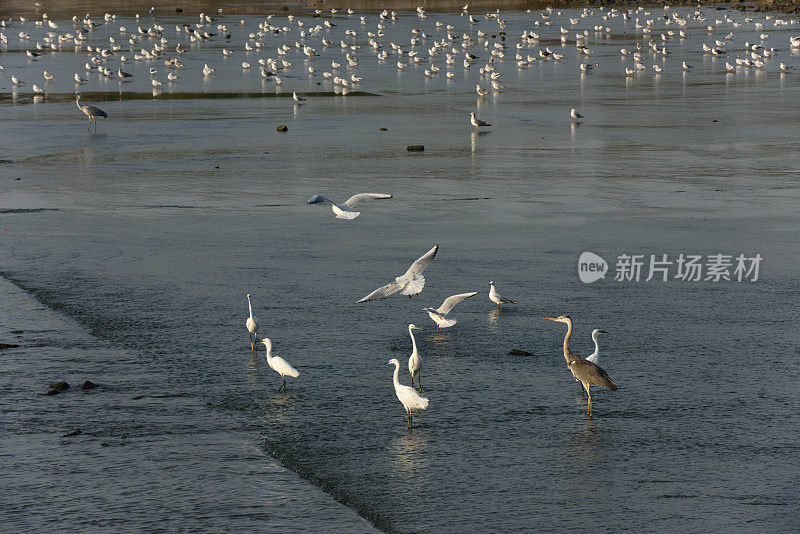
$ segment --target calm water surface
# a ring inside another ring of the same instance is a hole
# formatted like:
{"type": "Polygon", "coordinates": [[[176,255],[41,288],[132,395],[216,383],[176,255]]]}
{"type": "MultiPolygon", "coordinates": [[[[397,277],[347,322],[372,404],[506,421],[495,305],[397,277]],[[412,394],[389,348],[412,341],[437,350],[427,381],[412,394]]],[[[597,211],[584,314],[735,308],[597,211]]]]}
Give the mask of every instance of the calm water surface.
{"type": "MultiPolygon", "coordinates": [[[[421,52],[446,34],[436,21],[473,35],[481,60],[465,71],[461,60],[428,78],[423,64],[396,71],[397,56],[380,63],[367,45],[355,53],[362,82],[348,96],[318,75],[344,56],[338,42],[351,27],[360,33],[352,42],[364,45],[378,18],[337,17],[326,35],[335,42],[307,64],[294,49],[281,87],[241,68],[300,38],[297,34],[263,37],[264,49],[244,55],[244,42],[263,17],[225,17],[233,37],[187,47],[179,82],[153,95],[148,68],[166,72],[161,62],[132,61],[123,68],[135,76],[125,84],[91,74],[81,93],[110,114],[92,135],[72,100],[72,73],[82,72],[87,53],[66,51],[29,61],[13,27],[0,59],[2,162],[0,166],[0,342],[19,346],[0,349],[0,455],[5,472],[0,521],[14,529],[66,524],[115,529],[198,530],[459,532],[488,531],[797,531],[797,458],[798,246],[797,78],[778,72],[777,63],[798,64],[787,42],[798,26],[754,28],[741,13],[707,10],[708,19],[734,17],[710,37],[703,22],[689,21],[686,40],[671,39],[668,59],[646,55],[647,71],[626,80],[619,50],[642,38],[632,23],[593,15],[574,27],[567,21],[581,12],[554,13],[552,26],[534,27],[539,13],[508,13],[502,92],[477,100],[478,69],[489,55],[476,31],[497,29],[497,23],[451,15],[399,16],[382,39],[408,45],[412,27],[431,33],[421,52]],[[577,256],[588,249],[614,264],[619,254],[762,254],[758,282],[600,282],[585,286],[577,277],[577,256]],[[585,416],[586,400],[560,356],[565,326],[541,320],[564,312],[575,319],[574,351],[589,354],[591,329],[601,327],[601,364],[620,387],[616,392],[595,388],[593,419],[585,416]],[[410,355],[409,322],[422,326],[418,339],[428,406],[409,433],[385,361],[410,355]],[[356,305],[354,301],[403,272],[411,261],[438,243],[422,294],[356,305]],[[273,349],[301,371],[283,393],[262,352],[252,358],[244,325],[248,292],[273,349]],[[304,203],[314,193],[342,200],[360,191],[391,192],[395,199],[364,204],[358,220],[337,221],[328,207],[304,203]],[[779,54],[763,69],[724,74],[725,65],[765,31],[779,54]],[[422,308],[471,289],[482,292],[453,309],[459,324],[438,334],[422,308]],[[543,37],[521,53],[533,55],[545,45],[567,57],[519,69],[513,59],[519,34],[534,29],[543,37]],[[559,27],[589,30],[595,72],[580,75],[573,40],[562,48],[559,27]],[[701,44],[735,31],[728,58],[703,55],[701,44]],[[489,280],[520,304],[498,312],[487,298],[489,280]],[[30,89],[46,68],[57,75],[46,96],[34,101],[30,89]],[[467,121],[471,110],[494,126],[476,134],[467,121]],[[57,379],[70,382],[70,390],[55,397],[42,395],[57,379]],[[567,118],[573,106],[587,117],[581,125],[567,118]],[[307,95],[307,104],[291,106],[291,91],[307,95]],[[209,79],[199,71],[206,62],[218,71],[209,79]],[[78,390],[84,379],[101,385],[93,391],[78,390]],[[610,36],[592,31],[599,23],[613,28],[610,36]],[[29,83],[12,91],[12,73],[29,83]],[[406,153],[409,144],[425,144],[424,153],[406,153]],[[683,75],[683,59],[696,68],[683,75]],[[508,355],[513,347],[533,355],[508,355]]],[[[130,16],[91,32],[92,46],[137,25],[130,16]]],[[[174,50],[176,24],[195,22],[195,17],[159,19],[174,50]]],[[[28,23],[33,43],[45,34],[28,23]]],[[[653,35],[675,29],[656,22],[653,35]]]]}

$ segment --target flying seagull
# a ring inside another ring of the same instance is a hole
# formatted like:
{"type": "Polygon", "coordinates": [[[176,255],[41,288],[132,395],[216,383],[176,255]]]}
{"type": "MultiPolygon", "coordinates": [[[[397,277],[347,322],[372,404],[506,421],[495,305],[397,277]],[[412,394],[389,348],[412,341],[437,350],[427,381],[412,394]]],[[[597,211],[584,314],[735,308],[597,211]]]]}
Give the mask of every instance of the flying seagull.
{"type": "Polygon", "coordinates": [[[337,219],[353,219],[359,216],[361,212],[351,211],[349,210],[360,202],[369,200],[384,199],[392,198],[392,195],[388,194],[364,193],[354,195],[342,204],[337,204],[331,200],[321,195],[315,195],[308,199],[307,203],[311,204],[316,203],[330,203],[337,219]]]}
{"type": "Polygon", "coordinates": [[[401,291],[403,295],[411,296],[421,292],[425,283],[425,277],[421,275],[436,255],[439,246],[435,245],[432,249],[414,262],[403,276],[396,277],[394,281],[377,289],[357,302],[357,303],[384,298],[401,291]]]}

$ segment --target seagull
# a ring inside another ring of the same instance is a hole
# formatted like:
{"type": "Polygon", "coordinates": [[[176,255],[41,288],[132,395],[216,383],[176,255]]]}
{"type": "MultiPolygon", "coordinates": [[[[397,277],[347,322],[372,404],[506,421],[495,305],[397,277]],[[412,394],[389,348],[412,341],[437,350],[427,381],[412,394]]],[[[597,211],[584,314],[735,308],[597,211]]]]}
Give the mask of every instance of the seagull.
{"type": "Polygon", "coordinates": [[[205,63],[203,69],[203,73],[205,76],[209,76],[216,71],[214,69],[210,67],[206,64],[205,63]]]}
{"type": "Polygon", "coordinates": [[[572,107],[570,115],[576,121],[578,121],[583,118],[585,117],[579,113],[573,108],[572,107]]]}
{"type": "Polygon", "coordinates": [[[266,355],[268,364],[270,367],[281,375],[283,381],[281,386],[279,389],[283,388],[285,392],[286,384],[285,377],[288,376],[295,378],[299,377],[299,372],[285,360],[278,356],[273,357],[271,354],[272,350],[272,344],[270,338],[264,338],[261,342],[265,345],[267,353],[266,355]]]}
{"type": "Polygon", "coordinates": [[[682,68],[687,71],[693,68],[695,68],[694,67],[686,63],[688,62],[684,61],[683,60],[682,68]]]}
{"type": "Polygon", "coordinates": [[[44,93],[45,91],[40,88],[35,84],[32,85],[32,90],[36,93],[44,93]]]}
{"type": "Polygon", "coordinates": [[[497,309],[500,310],[500,304],[511,303],[517,303],[516,301],[501,295],[496,291],[493,280],[489,282],[490,286],[489,297],[491,301],[497,304],[497,309]]]}
{"type": "Polygon", "coordinates": [[[296,92],[292,92],[292,97],[294,101],[296,104],[300,104],[306,100],[305,98],[299,97],[297,96],[296,92]]]}
{"type": "Polygon", "coordinates": [[[22,81],[17,78],[16,76],[12,75],[11,78],[13,85],[17,86],[21,85],[25,85],[25,82],[22,81]]]}
{"type": "Polygon", "coordinates": [[[440,246],[436,245],[414,262],[402,276],[396,277],[394,281],[377,289],[357,302],[358,303],[387,297],[395,293],[399,292],[410,297],[421,292],[425,283],[425,278],[422,274],[434,258],[440,246]]]}
{"type": "Polygon", "coordinates": [[[320,203],[330,203],[333,211],[336,215],[336,219],[354,219],[360,215],[360,212],[350,211],[350,209],[360,202],[369,200],[384,199],[389,199],[393,196],[389,194],[361,193],[352,196],[348,200],[341,204],[337,204],[328,198],[321,195],[315,195],[307,200],[307,204],[320,203]]]}
{"type": "Polygon", "coordinates": [[[486,122],[478,119],[477,119],[474,112],[471,112],[470,117],[470,121],[473,126],[475,126],[476,130],[477,131],[479,127],[483,126],[484,127],[489,127],[492,125],[486,122]]]}
{"type": "Polygon", "coordinates": [[[423,309],[437,325],[437,332],[443,329],[455,325],[457,321],[456,319],[447,319],[446,316],[456,304],[477,294],[477,291],[453,295],[445,299],[441,306],[437,309],[427,308],[423,309]]]}
{"type": "Polygon", "coordinates": [[[479,85],[481,84],[476,84],[476,92],[482,97],[489,93],[490,92],[479,85]]]}
{"type": "Polygon", "coordinates": [[[131,78],[132,76],[132,74],[122,71],[122,69],[120,67],[117,72],[118,77],[123,80],[127,78],[131,78]]]}

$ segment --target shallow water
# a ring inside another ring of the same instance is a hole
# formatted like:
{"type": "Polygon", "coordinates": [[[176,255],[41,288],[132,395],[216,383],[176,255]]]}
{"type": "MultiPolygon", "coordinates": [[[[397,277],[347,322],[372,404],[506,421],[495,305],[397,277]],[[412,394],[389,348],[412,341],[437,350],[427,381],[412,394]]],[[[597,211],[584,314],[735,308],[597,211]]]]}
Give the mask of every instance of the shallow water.
{"type": "MultiPolygon", "coordinates": [[[[2,55],[2,87],[13,72],[31,84],[45,67],[57,76],[48,96],[35,102],[27,88],[2,94],[0,219],[3,338],[21,346],[2,350],[2,462],[11,466],[2,522],[19,528],[58,519],[92,526],[176,530],[188,522],[201,529],[364,530],[372,526],[396,532],[535,531],[709,530],[796,531],[797,379],[796,285],[798,168],[794,138],[798,80],[776,72],[779,60],[794,64],[785,28],[767,30],[780,53],[764,71],[722,75],[725,60],[701,55],[705,24],[689,23],[689,39],[671,41],[664,74],[625,78],[618,50],[634,43],[636,31],[614,18],[612,38],[591,35],[596,72],[580,76],[572,44],[564,61],[516,69],[513,45],[536,14],[508,14],[507,60],[499,64],[506,90],[476,101],[477,68],[455,64],[456,79],[425,78],[422,65],[397,73],[394,57],[380,64],[366,47],[357,52],[362,83],[348,94],[307,74],[296,52],[281,88],[241,69],[243,39],[261,19],[247,17],[229,44],[218,40],[189,49],[179,83],[150,95],[148,62],[128,63],[133,82],[92,78],[80,91],[110,115],[92,135],[71,100],[71,77],[88,56],[70,51],[30,62],[22,53],[2,55]],[[760,254],[765,258],[757,282],[579,282],[576,257],[589,249],[613,264],[618,254],[760,254]],[[559,355],[565,326],[541,320],[565,312],[575,319],[574,351],[591,353],[590,330],[601,327],[601,364],[620,387],[616,392],[593,388],[594,418],[585,416],[586,400],[559,355]],[[428,407],[408,433],[385,361],[410,354],[409,321],[425,328],[418,335],[428,407]],[[436,242],[441,246],[421,295],[355,305],[356,300],[401,273],[436,242]],[[261,353],[251,358],[245,327],[247,292],[275,351],[301,370],[284,393],[261,353]],[[313,193],[342,200],[359,191],[391,192],[395,199],[364,204],[356,221],[336,221],[328,207],[304,204],[313,193]],[[459,324],[437,335],[422,308],[469,289],[482,292],[453,309],[459,324]],[[489,279],[521,304],[496,312],[486,293],[489,279]],[[475,135],[467,120],[473,110],[494,126],[475,135]],[[40,396],[57,379],[73,384],[66,394],[40,396]],[[89,393],[76,388],[86,378],[102,385],[89,393]],[[303,106],[291,106],[292,90],[309,97],[303,106]],[[567,118],[573,106],[587,117],[580,125],[567,118]],[[198,71],[205,62],[218,70],[209,80],[198,71]],[[423,153],[405,152],[409,144],[425,144],[423,153]],[[684,57],[696,70],[681,74],[684,57]],[[509,356],[512,347],[534,356],[509,356]],[[238,50],[225,60],[221,48],[238,50]]],[[[383,39],[407,42],[411,27],[433,32],[436,19],[475,33],[460,15],[400,16],[383,39]]],[[[543,46],[560,49],[558,23],[540,29],[543,46]]],[[[319,47],[318,70],[342,56],[339,46],[319,47]]],[[[338,17],[329,37],[336,42],[359,22],[338,17]]],[[[250,54],[253,64],[292,38],[264,38],[270,51],[250,54]]],[[[759,30],[735,28],[737,48],[758,38],[759,30]]],[[[166,18],[164,34],[174,41],[174,24],[195,19],[166,18]]],[[[110,30],[96,30],[91,40],[107,41],[110,30]]],[[[593,16],[581,28],[601,23],[593,16]]]]}

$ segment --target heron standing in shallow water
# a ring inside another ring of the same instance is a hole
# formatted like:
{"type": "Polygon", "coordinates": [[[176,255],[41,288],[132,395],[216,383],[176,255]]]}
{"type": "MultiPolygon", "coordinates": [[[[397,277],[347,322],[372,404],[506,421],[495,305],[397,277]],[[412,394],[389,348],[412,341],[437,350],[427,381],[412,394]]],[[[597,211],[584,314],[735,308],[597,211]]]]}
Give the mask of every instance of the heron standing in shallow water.
{"type": "Polygon", "coordinates": [[[108,116],[106,112],[94,106],[88,105],[80,105],[80,94],[76,92],[76,104],[83,113],[89,117],[89,121],[88,130],[91,131],[91,127],[94,122],[95,131],[96,133],[96,117],[102,117],[104,118],[108,116]]]}
{"type": "Polygon", "coordinates": [[[576,380],[581,382],[588,395],[588,401],[587,414],[591,416],[592,412],[592,400],[590,390],[590,385],[601,385],[615,391],[618,389],[617,386],[604,370],[597,365],[581,357],[571,353],[569,347],[569,343],[573,328],[573,324],[570,316],[566,315],[556,317],[548,317],[544,319],[560,322],[567,324],[568,328],[564,341],[563,352],[569,368],[576,380]]]}

